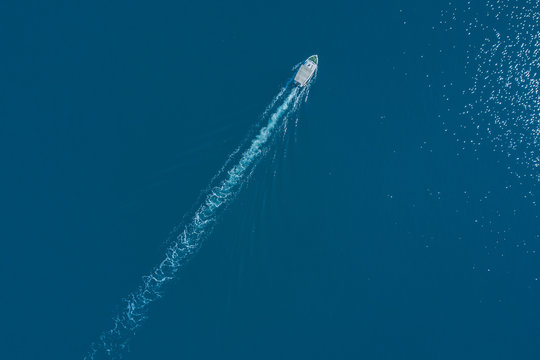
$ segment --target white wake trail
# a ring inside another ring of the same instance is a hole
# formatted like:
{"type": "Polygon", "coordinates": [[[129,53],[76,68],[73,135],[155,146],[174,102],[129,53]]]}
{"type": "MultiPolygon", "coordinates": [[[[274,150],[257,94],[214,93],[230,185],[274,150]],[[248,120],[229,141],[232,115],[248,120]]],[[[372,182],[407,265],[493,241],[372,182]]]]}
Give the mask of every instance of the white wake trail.
{"type": "Polygon", "coordinates": [[[180,233],[171,242],[166,250],[165,258],[147,275],[142,278],[142,284],[125,299],[119,312],[114,319],[114,326],[110,329],[103,332],[97,342],[93,343],[84,359],[88,360],[99,358],[120,359],[126,350],[130,339],[146,319],[149,305],[161,297],[164,286],[176,277],[179,270],[200,247],[205,239],[211,232],[221,210],[227,207],[236,196],[251,173],[265,151],[265,146],[274,133],[276,128],[280,121],[296,111],[307,88],[300,89],[295,87],[288,94],[272,114],[268,115],[288,91],[284,88],[278,93],[264,113],[268,118],[268,123],[262,128],[251,142],[249,147],[243,152],[238,162],[226,173],[225,178],[219,184],[210,189],[191,219],[180,233]]]}

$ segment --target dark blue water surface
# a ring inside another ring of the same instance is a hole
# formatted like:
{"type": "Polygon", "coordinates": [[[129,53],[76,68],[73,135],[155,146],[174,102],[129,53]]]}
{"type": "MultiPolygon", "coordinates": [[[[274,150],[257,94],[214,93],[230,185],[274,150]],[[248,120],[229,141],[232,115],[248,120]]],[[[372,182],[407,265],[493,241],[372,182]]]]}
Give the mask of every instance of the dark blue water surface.
{"type": "Polygon", "coordinates": [[[271,149],[233,205],[225,213],[199,253],[150,310],[149,319],[133,339],[126,359],[534,359],[540,355],[540,257],[535,252],[538,240],[538,212],[529,193],[536,186],[534,181],[519,181],[505,169],[507,160],[487,147],[464,151],[452,133],[463,103],[442,100],[442,83],[452,79],[458,91],[468,85],[458,37],[450,39],[437,26],[448,1],[412,1],[370,2],[334,1],[277,2],[231,1],[199,2],[6,2],[0,5],[2,52],[0,59],[0,283],[0,359],[81,359],[102,331],[109,328],[120,302],[162,258],[168,234],[194,205],[199,195],[238,144],[243,142],[271,99],[293,74],[290,68],[313,53],[319,54],[320,70],[307,102],[271,149]],[[453,48],[452,57],[440,53],[453,48]]]}

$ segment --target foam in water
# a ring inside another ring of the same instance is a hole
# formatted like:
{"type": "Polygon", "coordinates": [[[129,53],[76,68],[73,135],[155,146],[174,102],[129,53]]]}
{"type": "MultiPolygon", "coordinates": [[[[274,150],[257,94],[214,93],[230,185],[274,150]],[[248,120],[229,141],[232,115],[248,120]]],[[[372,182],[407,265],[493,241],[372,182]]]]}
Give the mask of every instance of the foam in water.
{"type": "MultiPolygon", "coordinates": [[[[123,353],[127,350],[128,342],[147,317],[149,305],[162,296],[164,286],[176,277],[178,272],[201,246],[204,240],[211,232],[221,210],[227,207],[236,196],[253,171],[258,161],[264,155],[268,142],[280,122],[284,121],[299,108],[301,102],[309,87],[289,89],[288,85],[282,88],[264,112],[263,117],[268,117],[268,122],[256,135],[235,165],[227,171],[225,177],[217,186],[211,187],[200,203],[192,218],[171,242],[166,250],[164,258],[150,273],[142,278],[142,284],[124,299],[122,306],[118,314],[113,319],[113,328],[103,331],[97,342],[93,343],[84,359],[107,358],[117,359],[122,357],[123,353]]],[[[238,151],[237,149],[229,158],[224,166],[215,178],[224,174],[230,162],[238,151]]]]}

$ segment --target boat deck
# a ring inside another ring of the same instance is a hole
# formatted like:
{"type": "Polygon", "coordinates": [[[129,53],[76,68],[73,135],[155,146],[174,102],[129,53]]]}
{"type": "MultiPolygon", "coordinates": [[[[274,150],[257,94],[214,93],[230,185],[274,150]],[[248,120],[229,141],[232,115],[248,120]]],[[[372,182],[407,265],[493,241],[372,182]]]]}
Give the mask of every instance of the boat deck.
{"type": "Polygon", "coordinates": [[[297,73],[294,79],[297,82],[302,86],[306,85],[305,84],[310,78],[314,70],[308,68],[304,65],[303,64],[297,73]]]}

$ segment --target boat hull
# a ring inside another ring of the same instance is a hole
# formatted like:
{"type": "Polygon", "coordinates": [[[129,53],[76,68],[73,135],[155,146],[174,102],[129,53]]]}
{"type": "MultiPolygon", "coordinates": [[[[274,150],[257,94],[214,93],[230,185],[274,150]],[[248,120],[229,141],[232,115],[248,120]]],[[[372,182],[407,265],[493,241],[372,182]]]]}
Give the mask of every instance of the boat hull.
{"type": "Polygon", "coordinates": [[[301,66],[295,76],[294,79],[295,84],[300,87],[303,87],[310,81],[318,67],[318,55],[313,55],[306,60],[301,66]]]}

